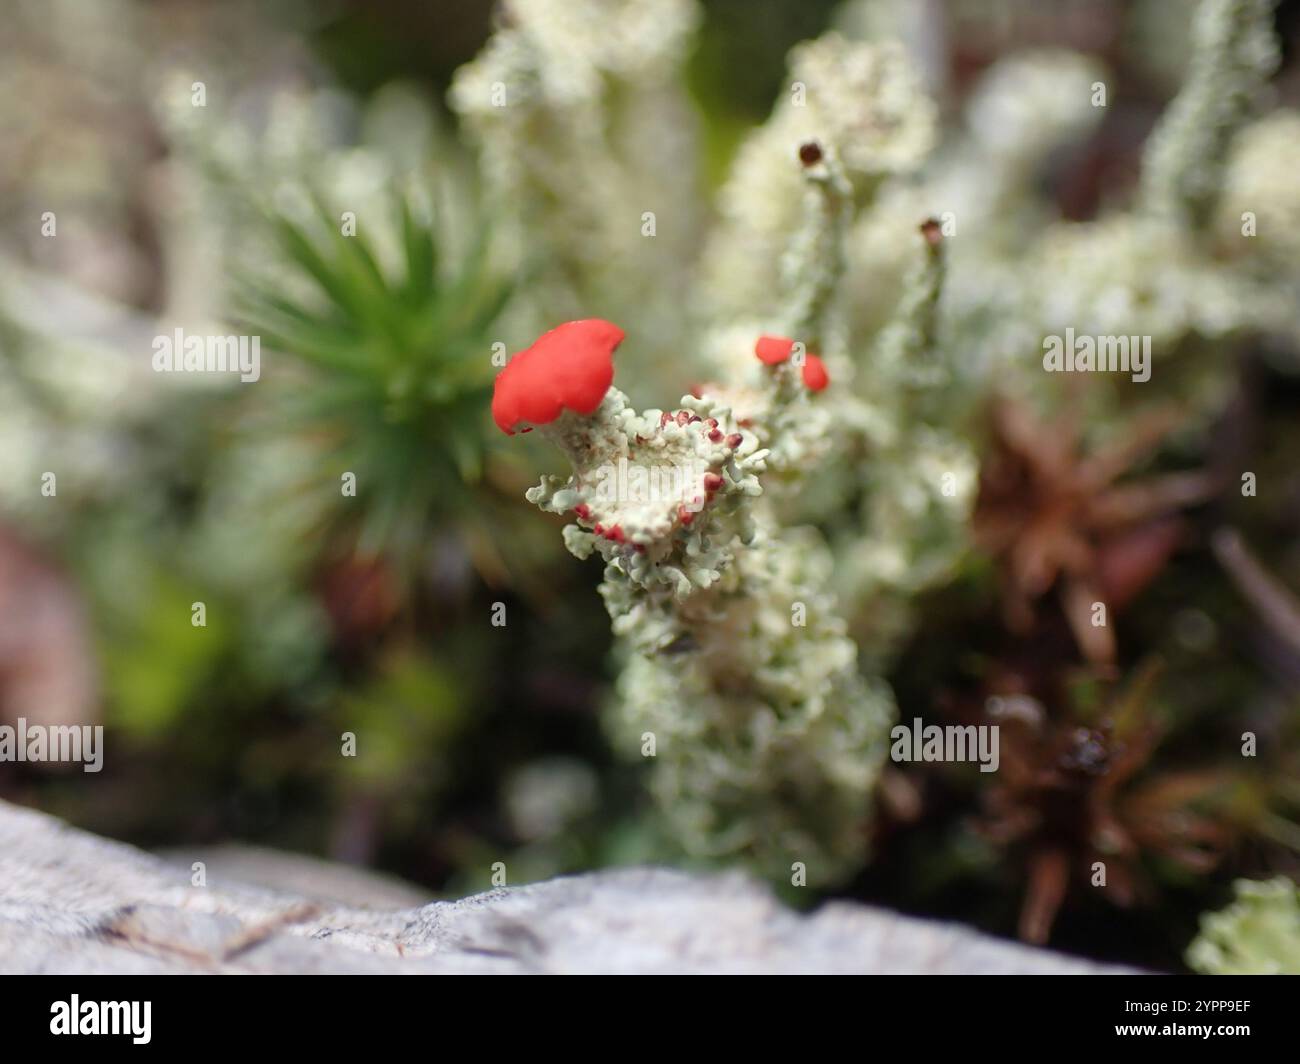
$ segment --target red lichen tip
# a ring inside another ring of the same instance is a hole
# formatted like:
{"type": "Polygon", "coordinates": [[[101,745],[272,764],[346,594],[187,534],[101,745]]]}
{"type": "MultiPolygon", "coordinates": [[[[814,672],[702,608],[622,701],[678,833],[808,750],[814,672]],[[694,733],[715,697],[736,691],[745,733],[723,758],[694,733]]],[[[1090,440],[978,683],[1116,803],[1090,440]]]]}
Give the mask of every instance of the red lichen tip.
{"type": "Polygon", "coordinates": [[[755,346],[755,353],[761,362],[768,365],[778,365],[788,360],[793,350],[794,341],[788,338],[764,335],[759,338],[755,346]]]}
{"type": "Polygon", "coordinates": [[[805,360],[802,370],[802,378],[806,387],[813,392],[819,392],[826,388],[830,380],[828,372],[822,359],[816,355],[809,353],[805,355],[805,360]]]}
{"type": "Polygon", "coordinates": [[[545,333],[526,349],[513,356],[496,378],[492,403],[492,415],[497,426],[510,436],[521,423],[543,425],[552,422],[566,409],[582,415],[590,415],[598,408],[613,381],[612,354],[625,337],[622,329],[600,318],[565,323],[545,333]]]}
{"type": "Polygon", "coordinates": [[[799,158],[804,167],[810,167],[820,162],[824,158],[824,153],[820,144],[813,139],[800,145],[799,152],[799,158]]]}
{"type": "MultiPolygon", "coordinates": [[[[765,364],[774,366],[786,362],[791,356],[795,342],[788,338],[765,335],[760,337],[755,346],[755,354],[765,364]]],[[[819,392],[829,384],[829,376],[824,363],[818,356],[808,351],[804,357],[801,373],[804,384],[812,391],[819,392]]]]}

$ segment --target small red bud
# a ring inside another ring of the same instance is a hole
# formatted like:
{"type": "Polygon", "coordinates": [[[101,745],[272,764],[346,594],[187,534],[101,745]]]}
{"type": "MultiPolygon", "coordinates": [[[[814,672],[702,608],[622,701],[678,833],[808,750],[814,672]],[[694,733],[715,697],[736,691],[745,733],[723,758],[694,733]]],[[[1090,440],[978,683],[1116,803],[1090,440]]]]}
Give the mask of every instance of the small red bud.
{"type": "Polygon", "coordinates": [[[823,149],[819,143],[814,140],[803,143],[799,149],[799,157],[801,162],[806,168],[815,165],[823,159],[823,149]]]}
{"type": "Polygon", "coordinates": [[[825,389],[829,383],[829,376],[824,363],[817,355],[808,353],[802,371],[802,376],[805,386],[814,392],[819,392],[825,389]]]}
{"type": "Polygon", "coordinates": [[[721,475],[711,472],[706,472],[703,478],[703,484],[705,491],[711,493],[715,492],[722,487],[724,483],[724,479],[721,475]]]}
{"type": "Polygon", "coordinates": [[[783,363],[789,359],[794,346],[795,341],[785,337],[763,335],[757,341],[755,347],[755,353],[759,360],[768,365],[775,365],[783,363]]]}
{"type": "Polygon", "coordinates": [[[743,435],[739,433],[734,433],[726,437],[726,441],[727,446],[734,450],[738,448],[743,443],[743,435]]]}

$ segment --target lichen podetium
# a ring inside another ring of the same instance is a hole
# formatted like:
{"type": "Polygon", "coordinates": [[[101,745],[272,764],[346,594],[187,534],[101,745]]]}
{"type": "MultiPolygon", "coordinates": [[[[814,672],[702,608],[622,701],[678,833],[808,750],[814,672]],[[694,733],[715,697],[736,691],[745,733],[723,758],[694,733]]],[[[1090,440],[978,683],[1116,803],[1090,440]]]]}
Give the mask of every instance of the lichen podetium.
{"type": "Polygon", "coordinates": [[[632,754],[654,749],[653,789],[671,834],[690,855],[747,859],[775,879],[801,863],[810,882],[834,881],[864,860],[869,794],[884,756],[893,700],[883,682],[864,679],[829,586],[830,554],[815,530],[781,528],[763,497],[762,480],[783,440],[768,427],[799,421],[831,381],[822,361],[784,338],[758,337],[754,351],[767,370],[743,417],[719,391],[683,396],[678,410],[637,412],[610,382],[611,356],[623,333],[605,321],[581,321],[562,325],[513,358],[498,378],[493,407],[498,426],[511,434],[527,420],[558,446],[574,467],[568,479],[545,477],[527,496],[542,509],[576,517],[564,530],[565,545],[580,559],[598,553],[606,564],[600,589],[626,660],[619,679],[613,730],[619,747],[632,754]],[[645,488],[666,483],[681,485],[680,495],[645,488]],[[694,479],[666,476],[668,469],[695,471],[694,479]]]}

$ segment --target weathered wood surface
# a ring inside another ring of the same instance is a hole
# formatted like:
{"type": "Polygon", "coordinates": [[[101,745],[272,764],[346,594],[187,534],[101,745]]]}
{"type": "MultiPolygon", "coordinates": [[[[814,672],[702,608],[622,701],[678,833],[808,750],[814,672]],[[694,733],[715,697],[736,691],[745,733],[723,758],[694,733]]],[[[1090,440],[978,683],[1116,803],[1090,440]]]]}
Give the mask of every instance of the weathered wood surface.
{"type": "Polygon", "coordinates": [[[789,911],[756,882],[737,874],[703,877],[652,867],[607,871],[491,891],[456,901],[394,908],[395,899],[420,897],[416,889],[379,880],[368,897],[363,873],[347,868],[335,883],[330,866],[289,855],[221,857],[222,850],[205,854],[207,887],[191,886],[189,863],[174,852],[169,861],[75,829],[42,814],[0,802],[0,973],[671,973],[678,972],[1077,973],[1115,971],[1088,962],[991,938],[959,926],[914,919],[858,905],[831,904],[808,916],[789,911]],[[249,885],[250,879],[295,883],[293,891],[249,885]]]}

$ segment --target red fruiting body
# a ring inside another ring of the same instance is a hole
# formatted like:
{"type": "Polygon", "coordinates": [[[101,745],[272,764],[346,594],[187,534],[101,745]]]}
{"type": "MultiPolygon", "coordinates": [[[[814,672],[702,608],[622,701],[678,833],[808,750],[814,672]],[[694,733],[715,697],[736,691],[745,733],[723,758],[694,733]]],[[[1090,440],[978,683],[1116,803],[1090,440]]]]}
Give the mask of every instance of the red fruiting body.
{"type": "Polygon", "coordinates": [[[689,412],[685,410],[679,410],[676,414],[676,422],[679,427],[683,427],[688,424],[691,416],[689,412]]]}
{"type": "Polygon", "coordinates": [[[711,472],[706,472],[703,477],[703,484],[705,491],[711,493],[715,492],[723,486],[724,479],[721,475],[711,472]]]}
{"type": "Polygon", "coordinates": [[[679,504],[678,509],[678,519],[683,526],[689,526],[693,521],[696,514],[692,511],[688,510],[684,504],[679,504]]]}
{"type": "MultiPolygon", "coordinates": [[[[795,342],[787,338],[766,336],[759,337],[755,347],[755,352],[760,361],[768,365],[778,365],[788,361],[795,342]]],[[[802,376],[805,386],[816,393],[822,390],[829,384],[829,376],[822,360],[815,354],[807,353],[802,368],[802,376]]]]}
{"type": "Polygon", "coordinates": [[[720,429],[714,428],[708,434],[708,439],[712,442],[716,443],[723,440],[723,434],[720,429]]]}
{"type": "Polygon", "coordinates": [[[793,349],[794,341],[787,338],[764,335],[760,337],[755,346],[755,353],[761,362],[768,365],[778,365],[788,360],[793,349]]]}
{"type": "Polygon", "coordinates": [[[501,430],[512,436],[520,423],[542,425],[552,422],[566,409],[582,415],[590,415],[598,408],[613,381],[612,354],[625,337],[622,329],[600,318],[565,323],[544,334],[528,348],[514,356],[496,378],[492,403],[493,420],[501,430]]]}
{"type": "Polygon", "coordinates": [[[743,435],[739,433],[734,433],[726,437],[726,445],[733,450],[737,449],[743,442],[743,435]]]}
{"type": "Polygon", "coordinates": [[[829,376],[823,361],[816,355],[809,353],[805,357],[805,362],[802,368],[802,378],[805,386],[814,392],[821,392],[829,383],[829,376]]]}
{"type": "Polygon", "coordinates": [[[585,503],[581,503],[574,507],[575,514],[580,520],[589,521],[591,516],[589,507],[585,503]]]}
{"type": "Polygon", "coordinates": [[[606,538],[614,542],[621,543],[625,542],[625,536],[620,525],[616,524],[606,531],[606,538]]]}
{"type": "Polygon", "coordinates": [[[665,411],[661,413],[660,424],[660,428],[666,427],[669,422],[673,420],[673,416],[669,412],[665,411]]]}
{"type": "Polygon", "coordinates": [[[807,167],[815,165],[823,159],[824,153],[820,144],[815,141],[809,141],[802,144],[799,149],[799,157],[802,164],[807,167]]]}

